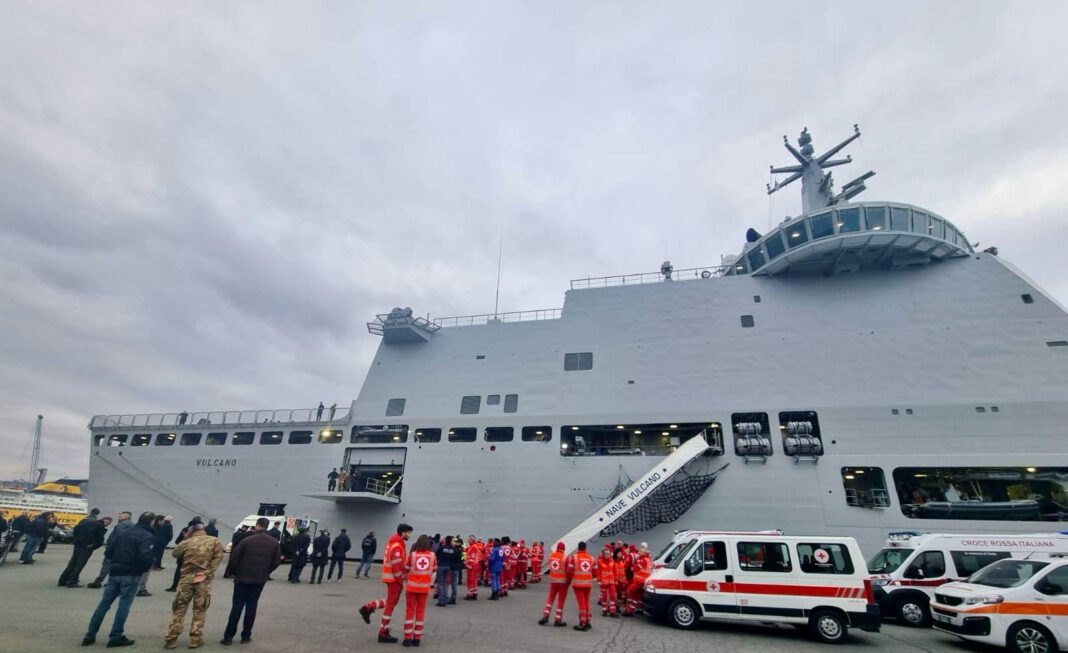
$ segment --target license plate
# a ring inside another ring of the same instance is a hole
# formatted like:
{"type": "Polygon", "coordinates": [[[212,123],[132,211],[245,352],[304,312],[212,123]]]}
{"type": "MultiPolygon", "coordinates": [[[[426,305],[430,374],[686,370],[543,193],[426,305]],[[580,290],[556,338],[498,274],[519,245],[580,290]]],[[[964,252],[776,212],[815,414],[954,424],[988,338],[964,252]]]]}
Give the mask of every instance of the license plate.
{"type": "Polygon", "coordinates": [[[937,621],[945,623],[950,623],[952,619],[948,616],[937,614],[933,615],[937,621]]]}

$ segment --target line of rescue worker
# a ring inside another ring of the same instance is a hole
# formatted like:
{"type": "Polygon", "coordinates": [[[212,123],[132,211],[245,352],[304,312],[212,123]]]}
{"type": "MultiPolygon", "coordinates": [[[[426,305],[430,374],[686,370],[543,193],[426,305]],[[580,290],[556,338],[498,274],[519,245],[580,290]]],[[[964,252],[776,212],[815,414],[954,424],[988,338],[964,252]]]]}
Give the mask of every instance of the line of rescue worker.
{"type": "MultiPolygon", "coordinates": [[[[368,602],[359,608],[360,617],[369,625],[374,611],[382,610],[378,636],[378,643],[394,643],[399,640],[391,634],[392,613],[405,592],[405,617],[403,627],[403,647],[420,647],[425,621],[425,610],[428,597],[434,591],[438,607],[455,604],[456,585],[463,571],[467,571],[467,592],[464,600],[477,600],[479,584],[491,587],[490,601],[508,597],[509,590],[526,588],[529,583],[540,583],[545,554],[543,543],[535,541],[528,549],[524,540],[513,543],[510,537],[478,539],[469,535],[465,546],[461,538],[420,535],[408,553],[405,546],[414,529],[402,522],[387,543],[383,557],[383,581],[386,585],[386,597],[368,602]]],[[[554,626],[564,627],[563,614],[569,586],[574,590],[578,607],[578,632],[591,630],[590,596],[595,579],[601,589],[599,602],[604,617],[633,616],[642,611],[643,588],[653,564],[646,544],[628,546],[619,541],[608,544],[596,559],[587,552],[586,542],[578,542],[577,551],[567,556],[564,543],[558,543],[548,559],[550,590],[539,624],[546,625],[555,606],[554,626]]]]}

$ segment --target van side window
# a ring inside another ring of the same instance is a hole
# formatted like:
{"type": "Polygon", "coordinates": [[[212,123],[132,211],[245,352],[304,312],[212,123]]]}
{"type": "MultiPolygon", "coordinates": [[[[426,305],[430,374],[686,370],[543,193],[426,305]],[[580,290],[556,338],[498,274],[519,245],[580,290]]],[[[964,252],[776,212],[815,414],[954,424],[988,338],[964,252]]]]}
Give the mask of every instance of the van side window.
{"type": "Polygon", "coordinates": [[[768,542],[739,542],[737,546],[740,571],[790,572],[792,567],[788,546],[784,543],[768,542]]]}
{"type": "Polygon", "coordinates": [[[951,551],[950,554],[955,566],[958,576],[963,578],[971,575],[990,564],[998,560],[1010,557],[1010,553],[1006,551],[951,551]]]}
{"type": "Polygon", "coordinates": [[[727,569],[727,560],[725,543],[721,541],[708,541],[701,544],[701,548],[703,556],[703,567],[705,571],[714,570],[723,570],[727,569]]]}
{"type": "Polygon", "coordinates": [[[836,574],[852,574],[854,570],[853,564],[847,547],[839,543],[800,543],[796,546],[801,571],[807,573],[836,574]]]}
{"type": "Polygon", "coordinates": [[[945,575],[945,565],[944,556],[941,551],[927,551],[917,555],[911,564],[904,572],[904,577],[912,579],[925,579],[938,578],[945,575]]]}
{"type": "Polygon", "coordinates": [[[1050,595],[1063,595],[1068,594],[1068,567],[1063,566],[1049,573],[1041,582],[1046,585],[1055,585],[1061,589],[1050,595]]]}

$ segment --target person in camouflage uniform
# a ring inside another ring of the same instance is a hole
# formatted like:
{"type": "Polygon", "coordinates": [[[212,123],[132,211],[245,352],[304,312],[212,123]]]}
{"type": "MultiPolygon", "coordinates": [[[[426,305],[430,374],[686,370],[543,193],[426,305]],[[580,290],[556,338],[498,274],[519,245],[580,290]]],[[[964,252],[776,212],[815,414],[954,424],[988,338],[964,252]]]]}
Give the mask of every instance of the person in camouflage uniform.
{"type": "Polygon", "coordinates": [[[204,525],[199,522],[190,526],[188,535],[172,552],[173,556],[182,560],[180,576],[174,601],[172,606],[173,612],[164,643],[165,648],[172,649],[177,647],[177,639],[183,629],[183,623],[188,606],[192,602],[192,618],[189,637],[189,648],[196,648],[203,645],[203,630],[206,613],[210,603],[212,584],[214,573],[223,558],[222,546],[217,538],[206,534],[204,525]]]}

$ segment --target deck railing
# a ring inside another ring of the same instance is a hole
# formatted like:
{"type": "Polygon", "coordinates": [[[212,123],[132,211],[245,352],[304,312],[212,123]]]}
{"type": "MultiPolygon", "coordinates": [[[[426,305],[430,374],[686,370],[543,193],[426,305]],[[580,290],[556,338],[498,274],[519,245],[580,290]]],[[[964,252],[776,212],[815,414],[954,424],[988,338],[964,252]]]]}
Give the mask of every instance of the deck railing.
{"type": "Polygon", "coordinates": [[[351,409],[347,407],[341,408],[312,408],[198,412],[160,413],[109,415],[95,415],[88,426],[95,429],[123,429],[146,428],[183,427],[279,425],[347,423],[351,416],[351,409]]]}
{"type": "Polygon", "coordinates": [[[487,314],[433,318],[432,322],[443,327],[447,327],[481,325],[498,322],[504,323],[560,319],[563,308],[544,309],[487,314]]]}
{"type": "Polygon", "coordinates": [[[672,270],[670,279],[666,277],[662,271],[600,277],[591,277],[571,280],[571,290],[630,285],[637,285],[670,281],[682,281],[696,279],[707,279],[723,277],[732,266],[728,265],[720,265],[676,270],[672,270]]]}

